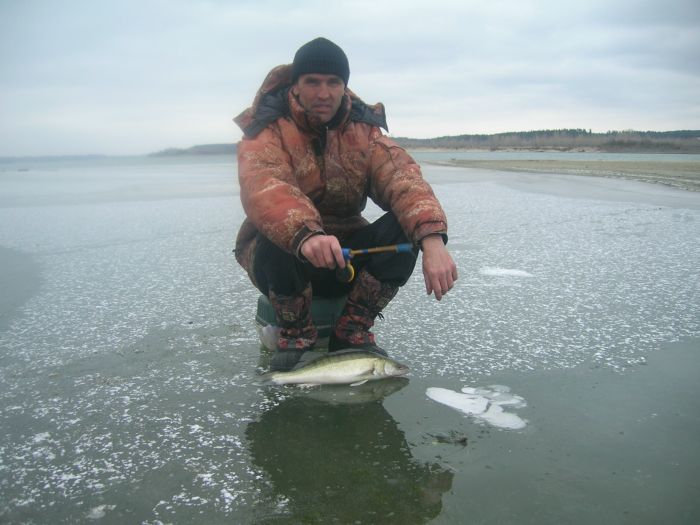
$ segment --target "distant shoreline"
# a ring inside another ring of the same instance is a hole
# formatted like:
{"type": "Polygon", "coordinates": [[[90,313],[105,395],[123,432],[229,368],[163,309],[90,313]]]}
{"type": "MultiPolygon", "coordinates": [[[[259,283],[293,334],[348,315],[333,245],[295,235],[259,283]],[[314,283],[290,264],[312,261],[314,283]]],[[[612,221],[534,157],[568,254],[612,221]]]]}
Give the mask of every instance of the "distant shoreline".
{"type": "MultiPolygon", "coordinates": [[[[486,153],[500,152],[521,153],[601,153],[665,155],[699,155],[700,151],[679,151],[674,149],[666,150],[653,149],[649,150],[640,149],[620,150],[613,151],[602,148],[586,147],[567,148],[561,147],[509,147],[487,148],[459,147],[443,147],[411,146],[405,147],[408,151],[421,152],[463,152],[486,153]]],[[[25,156],[6,156],[0,157],[0,162],[13,163],[28,161],[86,161],[116,158],[180,157],[195,156],[235,156],[237,151],[237,144],[226,144],[218,151],[212,148],[204,149],[198,146],[184,149],[171,148],[160,152],[136,155],[107,155],[97,154],[75,155],[47,155],[25,156]]]]}
{"type": "Polygon", "coordinates": [[[485,148],[463,147],[435,147],[411,146],[404,148],[409,151],[424,152],[447,152],[451,151],[458,152],[490,153],[494,152],[525,153],[603,153],[626,154],[692,155],[696,155],[700,154],[700,149],[697,151],[679,151],[675,149],[664,150],[656,149],[650,149],[646,150],[639,148],[624,150],[609,150],[605,148],[593,147],[505,147],[485,148]]]}
{"type": "Polygon", "coordinates": [[[483,169],[499,171],[540,173],[545,174],[579,175],[628,179],[650,183],[666,185],[679,189],[696,192],[700,192],[700,161],[682,161],[596,160],[539,159],[535,160],[520,159],[516,160],[507,159],[487,160],[451,159],[447,161],[429,163],[476,169],[483,169]]]}
{"type": "Polygon", "coordinates": [[[419,139],[404,137],[392,137],[397,143],[406,148],[470,149],[496,151],[508,150],[523,151],[573,151],[584,152],[588,151],[618,153],[700,153],[700,130],[654,131],[641,131],[629,130],[600,133],[582,129],[539,130],[488,134],[469,134],[419,139]]]}
{"type": "MultiPolygon", "coordinates": [[[[581,129],[560,129],[556,130],[542,130],[488,134],[469,134],[420,139],[405,137],[388,136],[405,149],[419,151],[532,152],[618,153],[643,154],[700,154],[700,130],[652,131],[640,131],[630,130],[599,133],[581,129]]],[[[237,142],[205,144],[182,148],[167,148],[160,151],[138,155],[110,155],[94,154],[10,156],[0,156],[0,162],[9,162],[29,160],[71,160],[98,159],[104,157],[165,157],[211,155],[237,155],[237,142]]]]}
{"type": "MultiPolygon", "coordinates": [[[[548,130],[540,130],[486,134],[465,134],[422,139],[390,136],[390,138],[406,149],[421,151],[537,151],[629,153],[700,154],[700,130],[652,131],[640,131],[630,130],[599,133],[583,129],[562,129],[548,130]]],[[[171,148],[150,154],[150,156],[165,156],[223,154],[231,154],[237,151],[237,143],[199,145],[188,148],[171,148]]]]}
{"type": "MultiPolygon", "coordinates": [[[[590,153],[620,153],[643,154],[700,154],[700,140],[696,148],[687,147],[682,148],[676,146],[656,143],[656,144],[644,146],[639,144],[618,145],[614,147],[594,146],[495,146],[489,147],[421,145],[412,140],[404,142],[400,139],[393,138],[398,144],[408,150],[424,152],[446,152],[450,151],[461,152],[469,151],[478,152],[533,152],[590,153]]],[[[235,155],[237,151],[237,144],[216,144],[195,146],[188,148],[170,148],[159,152],[151,153],[146,156],[155,157],[167,157],[197,155],[235,155]]]]}

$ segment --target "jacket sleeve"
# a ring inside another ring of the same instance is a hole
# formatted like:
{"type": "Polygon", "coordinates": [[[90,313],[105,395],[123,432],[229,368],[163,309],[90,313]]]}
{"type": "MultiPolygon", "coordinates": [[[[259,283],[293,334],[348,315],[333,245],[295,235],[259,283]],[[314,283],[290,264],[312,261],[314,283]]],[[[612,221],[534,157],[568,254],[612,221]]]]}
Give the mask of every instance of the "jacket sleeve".
{"type": "Polygon", "coordinates": [[[446,216],[430,185],[424,180],[419,166],[407,152],[392,140],[382,134],[379,129],[373,128],[370,138],[371,171],[369,196],[382,208],[392,210],[409,239],[417,245],[427,235],[438,233],[442,235],[444,240],[447,241],[447,223],[446,216]]]}
{"type": "Polygon", "coordinates": [[[246,216],[260,232],[282,249],[298,256],[301,243],[309,237],[318,233],[323,233],[322,221],[319,213],[313,203],[298,187],[289,155],[283,148],[279,135],[274,126],[270,126],[253,138],[244,138],[238,145],[238,171],[241,199],[246,216]]]}

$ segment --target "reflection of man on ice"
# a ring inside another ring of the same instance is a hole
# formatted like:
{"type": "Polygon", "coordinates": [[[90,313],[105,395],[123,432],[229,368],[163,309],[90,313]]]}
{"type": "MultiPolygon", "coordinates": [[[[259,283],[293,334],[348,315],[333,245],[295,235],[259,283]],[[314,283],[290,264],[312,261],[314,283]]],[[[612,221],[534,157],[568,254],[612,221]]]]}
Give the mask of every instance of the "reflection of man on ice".
{"type": "Polygon", "coordinates": [[[329,341],[329,351],[359,348],[387,355],[375,342],[371,329],[375,319],[409,277],[414,269],[418,247],[423,251],[423,269],[427,294],[434,293],[438,300],[452,288],[457,277],[456,266],[445,246],[447,229],[445,214],[414,160],[403,149],[381,133],[380,127],[387,129],[383,105],[368,106],[347,88],[350,67],[343,49],[321,37],[299,48],[291,65],[278,66],[268,74],[251,107],[235,119],[245,133],[237,151],[241,197],[247,217],[238,234],[235,255],[256,286],[270,299],[281,332],[271,363],[272,370],[289,370],[315,343],[318,335],[309,311],[313,296],[349,296],[329,341]],[[407,253],[385,253],[353,262],[358,275],[350,284],[338,281],[334,269],[346,267],[341,247],[360,248],[409,242],[417,248],[407,253]],[[368,196],[387,213],[371,225],[361,215],[368,196]]]}
{"type": "Polygon", "coordinates": [[[342,399],[358,400],[354,403],[334,403],[321,399],[313,399],[314,392],[301,396],[289,396],[262,414],[259,419],[248,424],[245,435],[253,465],[262,470],[260,478],[262,499],[277,503],[285,501],[281,522],[366,523],[392,523],[411,524],[426,523],[439,516],[443,508],[442,497],[452,489],[454,474],[436,462],[425,462],[413,457],[403,431],[382,404],[382,399],[405,384],[398,379],[383,381],[380,387],[366,385],[352,388],[352,394],[340,395],[342,399]]]}

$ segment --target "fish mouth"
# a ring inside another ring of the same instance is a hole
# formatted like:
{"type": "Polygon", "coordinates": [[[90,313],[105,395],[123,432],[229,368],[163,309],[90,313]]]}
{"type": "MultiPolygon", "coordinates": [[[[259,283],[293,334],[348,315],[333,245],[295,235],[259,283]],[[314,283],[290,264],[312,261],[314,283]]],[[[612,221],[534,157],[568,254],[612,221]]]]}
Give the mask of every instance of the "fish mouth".
{"type": "Polygon", "coordinates": [[[397,363],[390,371],[389,377],[399,377],[407,375],[410,371],[410,368],[406,365],[402,363],[397,363]]]}

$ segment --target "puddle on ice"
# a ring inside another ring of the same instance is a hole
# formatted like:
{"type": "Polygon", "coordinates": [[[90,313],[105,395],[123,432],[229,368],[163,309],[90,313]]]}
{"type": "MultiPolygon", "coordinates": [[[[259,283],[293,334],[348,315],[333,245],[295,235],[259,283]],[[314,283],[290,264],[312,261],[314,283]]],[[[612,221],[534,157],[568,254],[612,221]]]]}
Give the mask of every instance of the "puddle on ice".
{"type": "Polygon", "coordinates": [[[501,385],[493,385],[488,388],[463,387],[461,393],[444,388],[432,387],[427,389],[426,394],[429,398],[437,402],[451,407],[479,421],[501,429],[516,430],[524,428],[528,422],[515,414],[504,410],[504,406],[514,409],[525,407],[527,402],[521,397],[510,393],[509,388],[501,385]]]}

